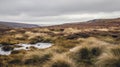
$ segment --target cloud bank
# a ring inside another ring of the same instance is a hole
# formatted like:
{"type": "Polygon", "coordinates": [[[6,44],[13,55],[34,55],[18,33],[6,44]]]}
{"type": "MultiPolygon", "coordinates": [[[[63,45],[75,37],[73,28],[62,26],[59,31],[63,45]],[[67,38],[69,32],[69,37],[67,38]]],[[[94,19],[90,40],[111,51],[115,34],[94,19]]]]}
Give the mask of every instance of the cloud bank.
{"type": "Polygon", "coordinates": [[[11,21],[25,23],[42,24],[58,24],[72,22],[84,21],[93,19],[106,18],[113,18],[120,17],[120,0],[0,0],[0,20],[3,21],[11,21]]]}

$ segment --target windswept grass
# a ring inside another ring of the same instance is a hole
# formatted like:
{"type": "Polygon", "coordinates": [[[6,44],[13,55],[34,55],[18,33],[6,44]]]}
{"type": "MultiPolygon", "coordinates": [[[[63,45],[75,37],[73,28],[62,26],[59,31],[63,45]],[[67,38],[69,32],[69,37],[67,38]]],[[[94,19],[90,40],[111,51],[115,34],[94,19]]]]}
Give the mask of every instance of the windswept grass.
{"type": "Polygon", "coordinates": [[[51,61],[49,61],[42,67],[76,67],[74,62],[68,57],[64,55],[55,55],[52,59],[51,57],[51,61]]]}
{"type": "Polygon", "coordinates": [[[88,27],[91,29],[86,29],[86,27],[82,28],[83,27],[77,28],[54,28],[49,28],[45,27],[47,28],[42,28],[24,29],[18,30],[20,29],[18,29],[5,32],[7,34],[2,34],[0,37],[0,44],[5,45],[3,46],[7,45],[7,46],[3,48],[3,49],[7,51],[12,49],[14,48],[8,45],[13,45],[12,46],[19,43],[31,43],[46,42],[50,42],[54,44],[52,47],[45,49],[37,49],[33,47],[30,48],[32,49],[27,51],[25,50],[21,50],[13,51],[11,55],[7,56],[4,56],[0,55],[0,67],[120,67],[120,44],[119,46],[120,36],[119,38],[120,33],[115,31],[106,31],[105,32],[104,27],[101,31],[100,28],[94,27],[98,29],[96,29],[88,27]]]}
{"type": "Polygon", "coordinates": [[[96,61],[96,66],[99,67],[120,67],[120,47],[118,45],[116,48],[116,46],[108,49],[110,50],[99,57],[97,63],[96,61]]]}
{"type": "Polygon", "coordinates": [[[83,67],[94,66],[94,62],[95,63],[97,58],[101,55],[104,49],[100,46],[93,46],[95,45],[91,46],[84,46],[80,45],[82,46],[77,46],[77,48],[73,49],[69,54],[72,59],[73,57],[73,59],[78,65],[79,66],[83,67]]]}
{"type": "Polygon", "coordinates": [[[60,39],[56,39],[54,42],[55,45],[66,48],[70,48],[69,49],[74,47],[78,45],[80,42],[81,41],[75,40],[68,40],[63,38],[58,38],[60,39]]]}
{"type": "Polygon", "coordinates": [[[49,51],[57,53],[64,53],[69,51],[70,50],[61,46],[54,46],[48,49],[45,50],[48,51],[49,51]]]}
{"type": "Polygon", "coordinates": [[[40,51],[33,51],[25,55],[24,62],[25,65],[33,65],[40,66],[50,60],[50,59],[53,55],[54,53],[49,52],[51,51],[42,51],[44,52],[40,51]]]}

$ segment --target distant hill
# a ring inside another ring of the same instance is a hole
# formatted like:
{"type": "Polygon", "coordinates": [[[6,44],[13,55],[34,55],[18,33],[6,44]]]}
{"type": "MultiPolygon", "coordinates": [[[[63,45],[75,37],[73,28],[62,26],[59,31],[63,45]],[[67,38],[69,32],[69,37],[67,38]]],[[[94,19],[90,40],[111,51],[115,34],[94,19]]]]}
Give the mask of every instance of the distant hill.
{"type": "Polygon", "coordinates": [[[79,29],[85,28],[83,29],[88,28],[94,28],[101,27],[99,28],[108,27],[120,27],[120,18],[115,18],[117,19],[96,19],[84,22],[76,22],[63,24],[59,25],[47,26],[49,28],[55,28],[53,29],[60,28],[70,28],[68,27],[75,28],[81,28],[79,29]]]}
{"type": "Polygon", "coordinates": [[[10,28],[28,28],[39,27],[39,25],[32,24],[28,24],[20,23],[8,22],[0,21],[0,28],[7,28],[5,27],[10,28]]]}
{"type": "Polygon", "coordinates": [[[42,24],[40,25],[30,24],[20,23],[8,22],[0,21],[0,26],[1,30],[3,28],[33,28],[38,27],[42,27],[46,28],[44,27],[51,28],[66,28],[70,27],[77,28],[90,28],[103,27],[120,27],[120,18],[115,18],[117,19],[96,19],[84,22],[77,22],[69,23],[58,25],[49,25],[51,24],[47,25],[42,24]]]}

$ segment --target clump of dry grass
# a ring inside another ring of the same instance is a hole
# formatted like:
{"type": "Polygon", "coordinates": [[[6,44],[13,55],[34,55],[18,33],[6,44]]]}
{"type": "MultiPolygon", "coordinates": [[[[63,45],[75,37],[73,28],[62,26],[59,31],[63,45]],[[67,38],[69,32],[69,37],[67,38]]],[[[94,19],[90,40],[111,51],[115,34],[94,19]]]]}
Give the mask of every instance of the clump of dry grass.
{"type": "Polygon", "coordinates": [[[71,58],[73,58],[79,65],[81,63],[92,64],[91,59],[90,51],[87,47],[83,47],[85,48],[82,48],[78,50],[74,53],[70,53],[73,54],[71,58]]]}
{"type": "Polygon", "coordinates": [[[81,30],[73,28],[65,28],[63,32],[67,34],[69,34],[81,32],[81,30]]]}
{"type": "Polygon", "coordinates": [[[108,35],[110,36],[106,35],[108,36],[97,36],[100,40],[113,44],[120,44],[120,38],[118,34],[116,38],[114,35],[108,35]]]}
{"type": "Polygon", "coordinates": [[[50,60],[50,59],[53,55],[54,54],[48,51],[42,51],[44,52],[40,51],[33,51],[27,54],[26,55],[25,57],[27,58],[24,58],[24,63],[27,65],[41,65],[45,63],[46,61],[50,60]]]}
{"type": "Polygon", "coordinates": [[[43,67],[76,67],[74,62],[68,57],[67,57],[64,55],[58,55],[60,54],[56,55],[50,60],[52,61],[48,61],[43,67]]]}
{"type": "Polygon", "coordinates": [[[100,40],[100,39],[94,37],[90,37],[88,38],[82,41],[85,41],[81,44],[84,45],[89,45],[87,46],[95,45],[99,45],[97,46],[102,45],[100,46],[110,45],[110,43],[105,42],[100,40]]]}
{"type": "Polygon", "coordinates": [[[24,58],[24,54],[20,53],[20,54],[9,55],[8,57],[12,58],[10,59],[9,59],[7,63],[11,65],[18,64],[23,64],[23,60],[22,59],[24,58]]]}
{"type": "Polygon", "coordinates": [[[55,45],[60,46],[66,48],[72,48],[78,45],[79,43],[79,41],[75,40],[68,40],[60,38],[61,39],[56,39],[54,43],[55,45]]]}
{"type": "Polygon", "coordinates": [[[12,37],[8,36],[3,37],[5,36],[1,37],[0,44],[5,45],[12,45],[13,44],[13,40],[11,43],[11,38],[12,37]]]}
{"type": "Polygon", "coordinates": [[[13,58],[10,56],[0,55],[0,67],[8,67],[9,65],[8,61],[9,63],[13,58]]]}
{"type": "Polygon", "coordinates": [[[28,39],[29,41],[29,43],[34,44],[34,43],[43,42],[48,42],[46,43],[51,42],[52,42],[52,38],[48,37],[36,36],[30,39],[28,39]]]}
{"type": "Polygon", "coordinates": [[[117,46],[113,46],[109,48],[108,48],[107,52],[103,53],[104,54],[99,57],[97,63],[96,61],[96,66],[99,67],[120,67],[120,49],[119,45],[117,46]]]}
{"type": "Polygon", "coordinates": [[[16,39],[19,38],[17,39],[22,38],[24,37],[23,34],[15,34],[14,36],[16,39]]]}
{"type": "Polygon", "coordinates": [[[108,56],[104,56],[101,58],[100,59],[96,64],[97,67],[120,67],[120,58],[114,56],[110,56],[106,55],[108,56]]]}
{"type": "Polygon", "coordinates": [[[91,46],[85,45],[83,46],[84,45],[78,46],[77,47],[77,48],[71,51],[69,54],[70,57],[73,58],[73,59],[78,65],[79,66],[83,67],[81,66],[86,67],[93,65],[94,65],[95,61],[96,63],[96,58],[100,56],[102,54],[103,50],[104,49],[100,46],[93,45],[91,46]]]}
{"type": "Polygon", "coordinates": [[[10,53],[12,54],[21,54],[19,53],[23,54],[26,54],[27,51],[25,50],[15,50],[10,53]]]}
{"type": "Polygon", "coordinates": [[[7,63],[12,64],[22,64],[22,60],[20,58],[16,58],[16,59],[11,60],[7,63]]]}
{"type": "Polygon", "coordinates": [[[57,53],[64,53],[69,51],[69,49],[59,46],[54,46],[45,50],[47,51],[51,51],[57,53]]]}
{"type": "Polygon", "coordinates": [[[0,55],[0,67],[7,67],[8,65],[8,63],[7,62],[12,59],[10,58],[12,57],[4,56],[0,55]],[[9,60],[8,61],[8,59],[9,59],[9,60]]]}
{"type": "Polygon", "coordinates": [[[6,67],[7,65],[7,63],[3,61],[0,62],[0,67],[6,67]]]}
{"type": "Polygon", "coordinates": [[[120,56],[120,46],[118,46],[120,45],[116,46],[110,49],[110,52],[115,56],[120,56]]]}
{"type": "Polygon", "coordinates": [[[47,28],[42,28],[44,29],[36,29],[40,32],[49,32],[51,31],[47,28]]]}

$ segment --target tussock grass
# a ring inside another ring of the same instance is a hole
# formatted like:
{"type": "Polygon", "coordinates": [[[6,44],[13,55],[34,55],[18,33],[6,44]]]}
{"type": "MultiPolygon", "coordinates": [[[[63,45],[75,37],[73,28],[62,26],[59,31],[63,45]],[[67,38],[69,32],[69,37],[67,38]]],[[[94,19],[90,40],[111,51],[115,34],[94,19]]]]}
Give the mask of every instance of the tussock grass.
{"type": "Polygon", "coordinates": [[[48,61],[43,67],[76,67],[74,62],[68,57],[64,56],[66,55],[60,55],[58,54],[54,56],[51,60],[52,61],[48,61]]]}
{"type": "Polygon", "coordinates": [[[57,53],[64,53],[69,51],[70,50],[61,46],[54,46],[48,49],[45,50],[48,51],[49,51],[57,53]]]}
{"type": "Polygon", "coordinates": [[[116,46],[116,47],[110,49],[110,52],[115,56],[120,56],[120,46],[116,46]]]}
{"type": "Polygon", "coordinates": [[[102,47],[98,45],[99,46],[94,45],[90,46],[86,45],[87,46],[83,45],[85,46],[82,45],[81,46],[77,46],[77,48],[73,49],[69,54],[69,56],[79,65],[77,66],[85,67],[90,66],[94,66],[94,62],[95,63],[97,58],[101,55],[104,49],[102,48],[104,47],[102,47]]]}
{"type": "Polygon", "coordinates": [[[117,46],[113,46],[109,47],[107,51],[104,53],[102,53],[104,54],[99,57],[97,63],[96,61],[96,66],[101,67],[120,67],[120,46],[119,45],[117,46]]]}
{"type": "MultiPolygon", "coordinates": [[[[94,31],[93,34],[88,32],[78,33],[82,30],[71,28],[61,29],[57,29],[52,31],[48,29],[42,29],[36,28],[31,30],[22,32],[22,33],[17,31],[14,33],[9,34],[1,37],[0,43],[4,45],[10,45],[18,43],[28,43],[47,42],[53,42],[54,46],[51,47],[46,49],[39,49],[31,48],[31,50],[26,51],[20,50],[22,51],[14,51],[13,50],[12,55],[6,56],[0,56],[0,66],[5,67],[120,67],[120,49],[119,45],[112,45],[117,41],[115,40],[116,36],[111,36],[113,37],[107,36],[107,34],[105,31],[106,34],[102,33],[106,37],[103,37],[103,35],[97,35],[96,34],[94,31]],[[68,37],[68,38],[65,37],[69,36],[68,37]],[[92,36],[94,37],[89,37],[92,36]],[[94,35],[95,34],[95,36],[92,35],[94,35]],[[85,33],[87,34],[84,34],[85,33]],[[89,35],[91,36],[88,36],[89,35]],[[99,37],[100,36],[102,37],[99,37]]],[[[118,39],[119,42],[119,38],[116,39],[118,39]]],[[[118,37],[118,34],[117,36],[118,37]]]]}
{"type": "Polygon", "coordinates": [[[79,41],[75,40],[68,40],[60,38],[60,39],[55,40],[54,44],[61,47],[68,48],[69,48],[69,49],[74,47],[78,45],[79,43],[79,41]]]}
{"type": "Polygon", "coordinates": [[[117,57],[108,55],[106,56],[102,56],[102,58],[99,58],[99,60],[96,64],[97,67],[120,67],[120,57],[117,57]]]}
{"type": "Polygon", "coordinates": [[[25,50],[15,50],[10,53],[12,54],[26,54],[27,51],[25,50]]]}
{"type": "Polygon", "coordinates": [[[24,59],[24,63],[27,65],[41,65],[45,63],[46,61],[50,60],[50,59],[53,55],[54,54],[49,51],[44,52],[40,51],[33,51],[27,54],[26,55],[24,59]]]}

